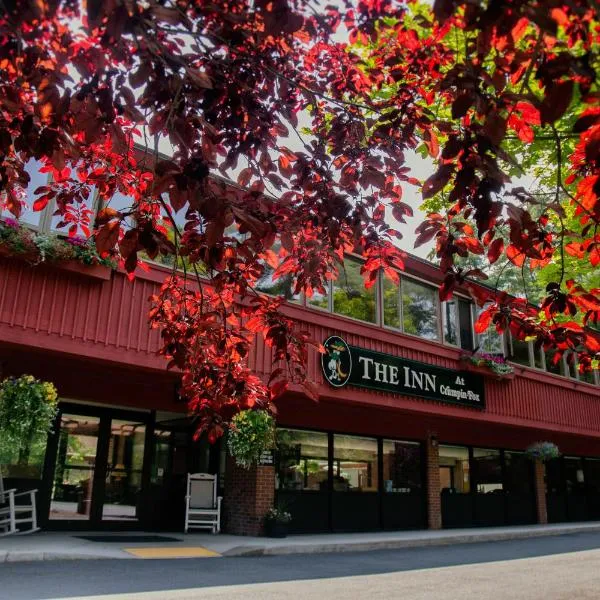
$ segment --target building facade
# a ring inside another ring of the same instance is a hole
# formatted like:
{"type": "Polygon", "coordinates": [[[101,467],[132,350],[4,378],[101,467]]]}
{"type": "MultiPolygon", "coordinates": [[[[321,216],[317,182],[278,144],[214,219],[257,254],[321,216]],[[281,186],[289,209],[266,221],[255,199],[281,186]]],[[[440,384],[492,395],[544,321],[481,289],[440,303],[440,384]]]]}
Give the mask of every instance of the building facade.
{"type": "MultiPolygon", "coordinates": [[[[237,467],[227,455],[223,441],[211,446],[205,439],[193,440],[194,428],[177,393],[178,375],[166,372],[166,361],[157,355],[161,333],[148,327],[149,300],[172,268],[152,263],[131,282],[122,271],[67,262],[34,266],[7,253],[0,235],[0,376],[28,374],[55,383],[62,401],[52,434],[33,440],[25,461],[0,440],[0,467],[10,487],[39,489],[39,520],[46,528],[182,528],[186,473],[198,471],[216,473],[224,500],[224,531],[245,534],[261,533],[264,513],[275,503],[291,511],[294,532],[360,531],[537,523],[595,519],[600,518],[600,391],[598,373],[579,373],[576,364],[496,333],[474,334],[475,309],[466,293],[457,293],[450,302],[439,303],[437,289],[443,276],[433,265],[409,256],[398,286],[382,279],[370,290],[363,289],[359,260],[349,257],[338,280],[330,282],[327,293],[294,298],[285,279],[274,282],[268,272],[256,287],[262,292],[286,296],[285,312],[328,349],[328,354],[310,353],[307,375],[319,388],[318,403],[308,398],[300,388],[292,388],[277,402],[278,444],[273,456],[248,472],[237,467]],[[493,372],[476,372],[468,358],[476,350],[507,357],[515,373],[500,378],[493,372]],[[563,456],[545,464],[530,460],[524,450],[537,441],[555,442],[563,456]]],[[[21,227],[40,233],[59,233],[51,204],[43,212],[23,211],[21,227]]],[[[250,367],[267,379],[272,367],[271,353],[258,336],[248,359],[250,367]]],[[[31,205],[33,190],[48,179],[32,161],[26,201],[31,205]]],[[[127,206],[131,201],[117,194],[110,202],[113,207],[127,206]]],[[[8,214],[1,214],[0,228],[6,228],[8,214]]],[[[98,199],[93,196],[90,208],[97,209],[98,199]]]]}
{"type": "MultiPolygon", "coordinates": [[[[27,373],[55,383],[61,397],[60,412],[53,433],[33,446],[26,465],[4,450],[1,468],[11,487],[39,489],[40,520],[46,528],[113,528],[178,529],[182,528],[186,472],[217,472],[224,501],[224,529],[233,533],[260,534],[263,515],[275,502],[292,512],[294,532],[362,531],[536,523],[600,518],[600,389],[596,374],[582,376],[566,360],[554,367],[551,357],[535,353],[533,347],[488,333],[481,337],[473,334],[474,310],[467,295],[457,294],[451,302],[440,304],[437,299],[438,270],[424,261],[409,259],[399,287],[383,281],[367,293],[360,284],[359,264],[351,259],[344,274],[323,297],[291,298],[284,310],[315,339],[327,343],[329,354],[310,353],[307,376],[319,386],[319,401],[310,400],[300,388],[293,388],[277,402],[278,446],[272,459],[248,471],[240,470],[226,455],[224,443],[193,442],[193,427],[177,394],[177,375],[166,371],[165,361],[157,355],[160,332],[147,327],[149,301],[170,269],[155,264],[131,281],[120,271],[65,264],[32,266],[7,256],[0,261],[0,361],[3,376],[27,373]],[[478,348],[505,353],[515,370],[509,377],[475,371],[463,357],[478,348]],[[556,443],[563,456],[544,465],[530,460],[524,450],[538,440],[556,443]]],[[[267,378],[271,368],[271,354],[258,337],[249,358],[250,366],[267,378]]]]}

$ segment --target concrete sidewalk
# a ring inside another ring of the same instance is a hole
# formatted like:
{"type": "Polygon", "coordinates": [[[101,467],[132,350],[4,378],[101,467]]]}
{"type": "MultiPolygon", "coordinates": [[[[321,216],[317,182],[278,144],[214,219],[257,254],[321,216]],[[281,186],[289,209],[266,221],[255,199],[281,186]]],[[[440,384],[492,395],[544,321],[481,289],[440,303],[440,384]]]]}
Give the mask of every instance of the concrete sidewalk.
{"type": "Polygon", "coordinates": [[[26,536],[13,536],[0,538],[0,562],[89,559],[182,558],[244,556],[360,551],[483,542],[600,531],[600,522],[581,523],[428,531],[377,532],[371,533],[298,535],[280,539],[199,533],[190,534],[134,532],[42,532],[26,536]],[[91,541],[80,538],[95,535],[113,537],[114,541],[91,541]],[[118,539],[125,535],[131,538],[125,541],[118,539]],[[159,539],[148,541],[147,535],[159,539]]]}

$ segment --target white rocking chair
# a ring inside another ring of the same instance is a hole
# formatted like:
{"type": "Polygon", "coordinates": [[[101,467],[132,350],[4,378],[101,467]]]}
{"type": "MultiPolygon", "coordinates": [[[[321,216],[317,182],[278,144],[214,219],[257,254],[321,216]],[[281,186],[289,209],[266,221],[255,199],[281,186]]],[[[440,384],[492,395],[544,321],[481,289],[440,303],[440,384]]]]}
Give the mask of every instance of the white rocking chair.
{"type": "Polygon", "coordinates": [[[186,503],[185,524],[184,533],[188,533],[188,529],[195,528],[206,528],[211,529],[213,534],[220,532],[220,523],[221,505],[222,497],[217,497],[217,476],[204,473],[196,473],[192,474],[188,473],[187,480],[187,493],[185,499],[186,503]]]}
{"type": "Polygon", "coordinates": [[[5,489],[1,470],[0,473],[0,537],[13,534],[27,534],[32,533],[40,529],[37,524],[36,503],[36,497],[37,489],[29,490],[17,493],[16,489],[5,489]],[[30,497],[24,503],[15,501],[18,498],[25,498],[30,497]],[[26,528],[22,529],[16,527],[21,524],[29,524],[26,528]]]}

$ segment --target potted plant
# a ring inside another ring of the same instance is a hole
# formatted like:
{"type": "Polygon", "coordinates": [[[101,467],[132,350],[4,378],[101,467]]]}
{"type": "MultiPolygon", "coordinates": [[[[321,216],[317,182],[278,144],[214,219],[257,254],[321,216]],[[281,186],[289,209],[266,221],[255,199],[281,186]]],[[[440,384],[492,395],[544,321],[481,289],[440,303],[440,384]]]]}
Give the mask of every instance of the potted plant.
{"type": "Polygon", "coordinates": [[[542,441],[531,444],[526,450],[527,455],[533,460],[538,460],[545,462],[560,457],[560,452],[556,444],[546,441],[542,441]]]}
{"type": "Polygon", "coordinates": [[[265,532],[268,537],[279,538],[283,538],[287,536],[288,532],[289,524],[292,518],[290,513],[280,508],[273,507],[265,514],[265,532]]]}
{"type": "Polygon", "coordinates": [[[242,411],[233,417],[228,430],[227,442],[230,453],[240,467],[247,469],[258,463],[264,452],[272,449],[275,445],[275,425],[273,417],[265,410],[261,409],[242,411]]]}
{"type": "Polygon", "coordinates": [[[0,462],[5,461],[18,466],[14,470],[22,475],[32,470],[29,464],[31,452],[41,444],[45,446],[46,435],[51,429],[52,424],[57,412],[57,391],[52,383],[40,381],[29,375],[23,375],[19,377],[9,377],[0,383],[0,462]]]}

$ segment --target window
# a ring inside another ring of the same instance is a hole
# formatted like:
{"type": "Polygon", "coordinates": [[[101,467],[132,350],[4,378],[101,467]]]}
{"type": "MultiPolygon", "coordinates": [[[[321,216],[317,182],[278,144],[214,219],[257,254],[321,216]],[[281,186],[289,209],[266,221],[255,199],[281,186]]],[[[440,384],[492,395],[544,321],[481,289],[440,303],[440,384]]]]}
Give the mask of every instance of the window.
{"type": "Polygon", "coordinates": [[[338,314],[373,323],[376,321],[376,285],[369,289],[365,289],[363,277],[360,272],[361,266],[360,262],[347,258],[340,270],[337,280],[333,282],[333,312],[338,314]]]}
{"type": "Polygon", "coordinates": [[[531,366],[531,344],[525,341],[519,340],[509,334],[507,338],[508,344],[508,355],[507,357],[510,361],[527,366],[531,366]]]}
{"type": "Polygon", "coordinates": [[[326,293],[323,293],[313,288],[313,292],[311,296],[306,298],[307,305],[316,308],[327,310],[329,310],[330,286],[329,281],[326,285],[326,293]]]}
{"type": "Polygon", "coordinates": [[[493,450],[473,448],[473,479],[476,485],[476,491],[478,494],[501,493],[503,490],[503,483],[501,459],[501,454],[499,450],[493,450]]]}
{"type": "Polygon", "coordinates": [[[443,327],[444,342],[457,346],[459,345],[458,322],[458,307],[457,298],[452,299],[442,303],[443,327]]]}
{"type": "MultiPolygon", "coordinates": [[[[504,349],[503,336],[496,331],[495,326],[491,323],[487,330],[484,333],[477,335],[477,345],[480,352],[492,354],[504,354],[504,349]]],[[[474,316],[474,321],[476,321],[478,317],[484,309],[480,308],[474,306],[475,315],[474,316]]]]}
{"type": "Polygon", "coordinates": [[[505,489],[508,494],[512,494],[516,496],[527,496],[533,493],[532,464],[530,460],[525,453],[519,452],[505,451],[504,455],[505,465],[505,489]]]}
{"type": "Polygon", "coordinates": [[[383,487],[385,493],[407,493],[420,492],[422,484],[421,447],[419,443],[383,440],[383,487]]]}
{"type": "Polygon", "coordinates": [[[439,340],[438,312],[437,289],[409,279],[403,278],[401,283],[402,291],[402,303],[403,331],[407,333],[431,340],[439,340]]]}
{"type": "Polygon", "coordinates": [[[276,488],[284,490],[310,490],[323,491],[327,490],[328,470],[328,435],[325,433],[277,428],[277,449],[276,488]]]}
{"type": "Polygon", "coordinates": [[[388,278],[384,276],[383,281],[383,325],[390,327],[400,329],[401,325],[399,294],[399,285],[396,284],[388,278]]]}
{"type": "Polygon", "coordinates": [[[333,491],[365,491],[376,492],[378,488],[378,455],[376,439],[335,434],[334,439],[333,478],[333,491]]]}
{"type": "MultiPolygon", "coordinates": [[[[34,228],[39,229],[43,227],[43,216],[46,211],[33,211],[33,204],[36,197],[34,193],[37,188],[47,184],[49,178],[47,173],[41,173],[40,170],[43,166],[41,162],[31,158],[25,165],[25,169],[31,178],[26,188],[21,190],[19,199],[21,203],[22,210],[18,221],[34,228]]],[[[2,200],[1,210],[1,214],[3,218],[15,218],[5,207],[5,201],[3,196],[0,196],[2,200]]]]}
{"type": "Polygon", "coordinates": [[[442,494],[468,494],[470,491],[469,455],[468,448],[456,446],[440,445],[439,450],[440,490],[442,494]]]}
{"type": "Polygon", "coordinates": [[[460,335],[460,345],[463,350],[471,351],[474,349],[473,338],[472,313],[471,308],[471,302],[465,299],[459,298],[458,301],[459,325],[460,335]]]}

